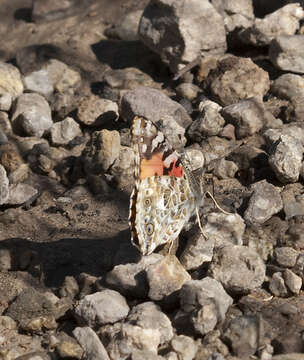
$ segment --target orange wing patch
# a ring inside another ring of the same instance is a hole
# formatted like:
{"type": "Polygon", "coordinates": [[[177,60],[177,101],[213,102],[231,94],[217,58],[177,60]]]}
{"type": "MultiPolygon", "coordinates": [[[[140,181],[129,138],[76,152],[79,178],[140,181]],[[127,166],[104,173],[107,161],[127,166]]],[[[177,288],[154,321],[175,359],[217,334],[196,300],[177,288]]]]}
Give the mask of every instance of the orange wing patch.
{"type": "Polygon", "coordinates": [[[163,157],[163,153],[159,152],[152,155],[151,159],[142,159],[140,169],[140,179],[143,179],[147,177],[167,175],[172,176],[178,177],[182,177],[183,175],[183,170],[181,166],[182,165],[176,165],[177,160],[175,160],[171,163],[169,168],[164,167],[163,157]]]}

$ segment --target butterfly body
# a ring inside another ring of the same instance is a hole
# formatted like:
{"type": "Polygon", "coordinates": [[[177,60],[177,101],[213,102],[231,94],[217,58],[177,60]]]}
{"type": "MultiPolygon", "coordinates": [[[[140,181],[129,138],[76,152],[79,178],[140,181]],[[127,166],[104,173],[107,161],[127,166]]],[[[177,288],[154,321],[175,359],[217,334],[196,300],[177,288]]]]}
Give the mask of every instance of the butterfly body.
{"type": "Polygon", "coordinates": [[[132,243],[140,250],[143,255],[151,254],[158,246],[167,243],[172,243],[178,236],[180,232],[189,219],[200,205],[202,201],[202,193],[200,188],[188,167],[184,165],[181,156],[168,144],[163,133],[159,131],[151,121],[141,117],[135,117],[131,128],[132,144],[135,154],[135,186],[130,199],[130,210],[129,221],[132,243]]]}

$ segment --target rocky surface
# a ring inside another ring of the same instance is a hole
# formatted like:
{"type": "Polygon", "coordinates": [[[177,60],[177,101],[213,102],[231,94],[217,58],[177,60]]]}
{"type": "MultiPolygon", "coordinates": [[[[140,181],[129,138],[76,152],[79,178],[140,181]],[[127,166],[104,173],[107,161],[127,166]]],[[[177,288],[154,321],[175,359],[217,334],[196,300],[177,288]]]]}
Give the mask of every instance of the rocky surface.
{"type": "Polygon", "coordinates": [[[303,283],[304,279],[304,125],[303,2],[283,0],[190,1],[164,0],[146,1],[66,0],[3,0],[0,9],[0,202],[0,358],[6,360],[53,360],[68,359],[91,360],[157,360],[234,360],[256,358],[263,360],[303,359],[304,305],[303,283]],[[184,155],[194,176],[203,178],[204,205],[201,210],[202,233],[191,218],[168,252],[169,246],[143,257],[131,243],[128,222],[129,197],[134,183],[134,153],[130,145],[130,126],[135,115],[148,117],[164,133],[169,143],[184,155]]]}

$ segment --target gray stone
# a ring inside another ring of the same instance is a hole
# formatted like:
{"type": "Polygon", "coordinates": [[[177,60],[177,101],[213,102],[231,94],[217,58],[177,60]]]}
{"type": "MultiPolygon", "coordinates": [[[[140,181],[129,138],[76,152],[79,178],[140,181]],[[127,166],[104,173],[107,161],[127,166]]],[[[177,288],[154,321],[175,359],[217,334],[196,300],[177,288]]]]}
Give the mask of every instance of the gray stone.
{"type": "Polygon", "coordinates": [[[66,276],[63,283],[61,289],[60,287],[59,293],[61,297],[65,297],[66,296],[71,298],[72,300],[79,292],[79,288],[78,284],[76,280],[73,276],[66,276]]]}
{"type": "MultiPolygon", "coordinates": [[[[14,359],[19,360],[52,360],[51,356],[45,352],[43,351],[34,351],[24,355],[16,357],[14,357],[14,359]]],[[[10,355],[5,354],[9,357],[6,358],[10,359],[10,358],[15,355],[8,354],[10,355]]]]}
{"type": "Polygon", "coordinates": [[[95,332],[89,327],[78,327],[73,330],[73,334],[77,340],[84,350],[86,355],[86,360],[110,360],[107,352],[99,338],[95,332]]]}
{"type": "Polygon", "coordinates": [[[39,331],[43,328],[49,329],[55,329],[57,326],[56,320],[57,316],[55,311],[56,309],[55,305],[47,296],[47,294],[43,294],[39,292],[33,288],[28,288],[23,290],[9,306],[6,314],[18,322],[20,328],[25,331],[39,331]]]}
{"type": "Polygon", "coordinates": [[[70,336],[63,332],[62,332],[58,334],[58,336],[57,341],[55,346],[56,350],[56,351],[61,358],[74,358],[79,360],[83,360],[84,351],[83,349],[74,338],[70,336]]]}
{"type": "Polygon", "coordinates": [[[212,277],[221,283],[227,291],[242,294],[247,293],[252,290],[261,286],[264,281],[266,268],[264,263],[256,251],[245,246],[229,245],[218,249],[214,256],[209,270],[212,277]]]}
{"type": "Polygon", "coordinates": [[[177,95],[182,98],[185,98],[191,101],[195,100],[195,99],[200,91],[201,93],[201,89],[196,85],[192,83],[185,82],[178,85],[175,90],[176,90],[177,95]]]}
{"type": "Polygon", "coordinates": [[[115,266],[111,271],[106,274],[105,279],[106,283],[113,288],[119,290],[123,294],[127,296],[131,296],[141,298],[146,298],[148,294],[149,289],[148,285],[145,271],[148,266],[157,262],[163,258],[163,256],[159,254],[151,254],[151,255],[142,257],[138,263],[131,263],[120,265],[115,266]]]}
{"type": "Polygon", "coordinates": [[[272,358],[272,360],[303,360],[303,353],[290,353],[286,354],[274,355],[272,358]]]}
{"type": "Polygon", "coordinates": [[[180,260],[182,264],[186,270],[193,270],[198,268],[207,262],[211,262],[213,255],[214,243],[214,239],[210,239],[206,240],[200,232],[199,232],[190,237],[187,242],[186,247],[181,255],[180,260]]]}
{"type": "Polygon", "coordinates": [[[250,99],[243,100],[235,104],[224,107],[221,113],[227,122],[231,123],[235,126],[236,132],[236,137],[239,139],[250,136],[261,130],[264,124],[265,114],[265,110],[262,102],[255,98],[248,98],[250,99]]]}
{"type": "Polygon", "coordinates": [[[213,173],[216,176],[220,179],[226,179],[233,178],[239,169],[239,167],[232,161],[226,160],[224,159],[220,159],[220,160],[216,162],[213,173]]]}
{"type": "Polygon", "coordinates": [[[17,97],[22,94],[24,88],[23,85],[20,72],[19,72],[18,68],[17,68],[11,64],[0,62],[0,94],[3,95],[9,94],[14,99],[17,97]]]}
{"type": "Polygon", "coordinates": [[[277,177],[282,183],[297,182],[299,177],[302,164],[302,159],[304,150],[304,146],[302,144],[298,139],[288,135],[281,135],[279,139],[275,144],[272,149],[271,154],[269,158],[269,164],[275,173],[277,177]]]}
{"type": "Polygon", "coordinates": [[[198,149],[189,147],[188,147],[186,148],[185,149],[185,155],[187,159],[189,159],[191,166],[192,171],[199,170],[197,169],[202,169],[204,165],[204,156],[202,151],[198,149]]]}
{"type": "Polygon", "coordinates": [[[225,124],[225,120],[220,113],[222,107],[214,102],[208,100],[203,102],[199,106],[200,114],[197,119],[193,121],[188,130],[188,134],[191,139],[197,142],[201,141],[205,138],[209,136],[219,135],[225,124]]]}
{"type": "Polygon", "coordinates": [[[224,21],[226,30],[230,33],[236,30],[247,28],[252,25],[254,18],[253,5],[251,0],[238,0],[232,2],[228,0],[211,0],[211,2],[220,14],[224,17],[224,21]]]}
{"type": "Polygon", "coordinates": [[[125,16],[114,28],[114,29],[107,30],[105,33],[107,35],[111,35],[111,37],[117,37],[122,40],[129,41],[134,41],[138,40],[138,28],[141,16],[142,16],[143,10],[135,10],[137,11],[132,11],[125,15],[125,16]]]}
{"type": "Polygon", "coordinates": [[[25,76],[23,80],[24,84],[26,90],[44,95],[45,97],[49,97],[54,91],[54,88],[51,81],[50,81],[48,73],[45,69],[40,69],[42,70],[35,71],[25,76]]]}
{"type": "Polygon", "coordinates": [[[187,113],[183,106],[172,100],[160,90],[147,87],[141,87],[125,92],[121,100],[120,109],[120,114],[122,118],[131,123],[135,116],[142,116],[150,120],[154,123],[156,123],[161,119],[166,116],[172,117],[181,127],[186,128],[192,123],[191,117],[187,113]]]}
{"type": "Polygon", "coordinates": [[[231,346],[234,355],[235,355],[242,359],[248,358],[256,353],[259,345],[260,325],[259,319],[257,315],[249,315],[247,316],[242,316],[234,318],[229,323],[228,327],[225,331],[224,336],[225,340],[228,341],[231,346]]]}
{"type": "Polygon", "coordinates": [[[17,183],[25,181],[28,177],[29,173],[29,164],[20,164],[20,166],[15,170],[13,170],[8,176],[10,185],[11,184],[17,184],[17,183]]]}
{"type": "Polygon", "coordinates": [[[100,97],[93,95],[83,98],[79,104],[78,108],[77,117],[80,122],[85,125],[90,126],[101,126],[107,124],[111,124],[118,119],[119,114],[118,113],[118,105],[114,102],[110,100],[106,99],[101,99],[100,97]]]}
{"type": "Polygon", "coordinates": [[[244,221],[240,215],[236,214],[226,214],[218,212],[214,213],[210,213],[207,217],[207,223],[203,226],[203,230],[206,235],[208,239],[213,241],[216,247],[220,247],[224,245],[242,245],[243,243],[242,237],[244,233],[245,229],[245,225],[244,221]]]}
{"type": "Polygon", "coordinates": [[[8,180],[5,168],[1,165],[0,166],[0,205],[5,204],[9,198],[9,180],[8,180]]]}
{"type": "Polygon", "coordinates": [[[192,280],[184,284],[180,292],[180,301],[181,309],[176,316],[181,316],[188,317],[188,320],[192,325],[197,333],[204,335],[215,328],[216,325],[220,323],[225,319],[225,315],[229,307],[233,302],[232,298],[227,294],[221,284],[217,281],[209,277],[207,277],[201,280],[192,280]]]}
{"type": "Polygon", "coordinates": [[[182,335],[175,335],[173,339],[171,341],[171,346],[178,356],[178,359],[185,360],[190,360],[194,359],[197,352],[198,347],[194,340],[188,336],[182,335]]]}
{"type": "Polygon", "coordinates": [[[270,43],[269,50],[269,56],[272,63],[278,68],[285,71],[289,71],[299,73],[304,73],[304,62],[303,58],[304,54],[303,48],[304,44],[304,35],[292,35],[290,36],[286,35],[277,37],[270,43]]]}
{"type": "Polygon", "coordinates": [[[295,266],[299,252],[294,249],[290,247],[284,246],[286,247],[277,247],[274,251],[274,256],[278,264],[284,267],[291,267],[295,266]]]}
{"type": "Polygon", "coordinates": [[[244,42],[257,46],[264,46],[269,45],[271,41],[279,36],[284,35],[294,35],[300,26],[299,22],[304,16],[304,12],[300,5],[301,4],[288,4],[274,12],[266,16],[262,19],[256,18],[254,24],[250,27],[241,33],[241,37],[244,42]]]}
{"type": "Polygon", "coordinates": [[[149,298],[156,301],[161,300],[166,297],[170,295],[181,288],[185,282],[191,280],[191,277],[183,267],[175,256],[169,255],[155,263],[149,266],[146,270],[147,275],[147,279],[149,286],[149,298]]]}
{"type": "Polygon", "coordinates": [[[300,127],[295,125],[289,124],[285,124],[282,128],[278,129],[270,129],[266,130],[263,134],[263,136],[270,148],[278,141],[280,140],[280,136],[283,135],[288,135],[297,139],[301,141],[301,142],[304,147],[304,127],[303,129],[300,127]]]}
{"type": "Polygon", "coordinates": [[[225,58],[218,63],[217,71],[209,74],[211,75],[207,78],[210,80],[210,89],[213,96],[218,100],[221,105],[225,106],[239,102],[241,100],[253,97],[257,97],[261,99],[265,96],[270,87],[269,74],[259,67],[250,59],[233,56],[230,56],[225,58]]]}
{"type": "Polygon", "coordinates": [[[205,0],[195,0],[187,1],[187,6],[185,6],[185,1],[167,0],[158,0],[150,3],[145,9],[139,25],[139,37],[151,50],[159,54],[162,60],[167,63],[172,71],[176,72],[181,64],[193,61],[196,57],[205,54],[223,54],[226,50],[226,37],[223,19],[209,2],[205,0]],[[207,32],[208,36],[201,36],[207,32]]]}
{"type": "Polygon", "coordinates": [[[281,272],[275,272],[269,282],[269,288],[272,294],[279,297],[286,297],[288,293],[283,277],[281,272]]]}
{"type": "Polygon", "coordinates": [[[18,183],[16,184],[12,184],[9,186],[9,190],[10,194],[8,199],[6,203],[10,205],[21,205],[30,200],[34,198],[38,195],[38,190],[33,187],[30,185],[22,183],[18,183]]]}
{"type": "Polygon", "coordinates": [[[104,172],[108,170],[114,163],[119,157],[120,153],[120,137],[119,132],[115,130],[111,131],[104,129],[103,130],[94,132],[91,139],[92,143],[92,150],[90,156],[93,166],[104,172]]]}
{"type": "Polygon", "coordinates": [[[150,329],[159,331],[160,337],[160,344],[164,344],[170,341],[173,337],[173,328],[171,324],[170,319],[161,311],[160,307],[152,302],[145,302],[140,304],[133,307],[127,318],[127,323],[138,326],[146,330],[150,329]]]}
{"type": "Polygon", "coordinates": [[[205,164],[208,165],[211,161],[227,156],[231,148],[231,143],[229,140],[221,138],[217,136],[212,136],[210,137],[209,137],[200,144],[205,160],[205,164]]]}
{"type": "Polygon", "coordinates": [[[81,136],[82,134],[79,124],[72,118],[68,117],[63,120],[54,124],[50,130],[51,139],[53,144],[56,145],[65,145],[67,144],[77,136],[81,136]]]}
{"type": "Polygon", "coordinates": [[[0,110],[3,111],[9,111],[11,107],[12,103],[12,95],[8,93],[4,93],[6,94],[0,94],[0,110]]]}
{"type": "Polygon", "coordinates": [[[283,276],[285,284],[290,291],[294,294],[299,294],[302,287],[302,278],[290,270],[288,269],[287,269],[283,272],[283,276]]]}
{"type": "Polygon", "coordinates": [[[0,111],[0,129],[4,134],[8,135],[12,133],[12,129],[10,121],[7,113],[6,112],[0,111]]]}
{"type": "Polygon", "coordinates": [[[252,191],[253,189],[253,193],[250,198],[249,203],[244,215],[244,219],[250,224],[262,224],[271,218],[275,214],[282,210],[283,204],[279,191],[276,187],[269,183],[265,180],[260,181],[250,186],[252,191]]]}
{"type": "Polygon", "coordinates": [[[27,93],[20,95],[16,101],[12,115],[12,123],[13,127],[17,133],[25,134],[27,136],[32,136],[41,137],[46,131],[50,129],[53,124],[50,107],[47,101],[41,95],[34,93],[27,93]]]}
{"type": "Polygon", "coordinates": [[[107,289],[90,295],[85,296],[78,304],[75,309],[75,314],[78,320],[82,323],[88,324],[89,326],[93,327],[97,325],[103,325],[109,323],[113,323],[120,320],[126,318],[130,309],[124,297],[120,295],[117,291],[107,289]]]}

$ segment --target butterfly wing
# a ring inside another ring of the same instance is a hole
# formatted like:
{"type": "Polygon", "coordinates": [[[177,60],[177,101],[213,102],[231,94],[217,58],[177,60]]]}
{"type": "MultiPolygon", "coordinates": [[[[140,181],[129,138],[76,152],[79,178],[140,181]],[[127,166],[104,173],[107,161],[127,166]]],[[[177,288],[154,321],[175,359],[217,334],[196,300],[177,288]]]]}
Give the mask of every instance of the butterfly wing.
{"type": "Polygon", "coordinates": [[[177,237],[183,227],[195,210],[195,197],[189,185],[189,183],[178,155],[166,141],[163,133],[158,130],[151,121],[140,117],[135,117],[131,130],[132,140],[132,145],[135,152],[135,187],[131,196],[130,203],[130,214],[129,219],[132,243],[145,255],[152,253],[157,246],[174,241],[177,237]]]}

